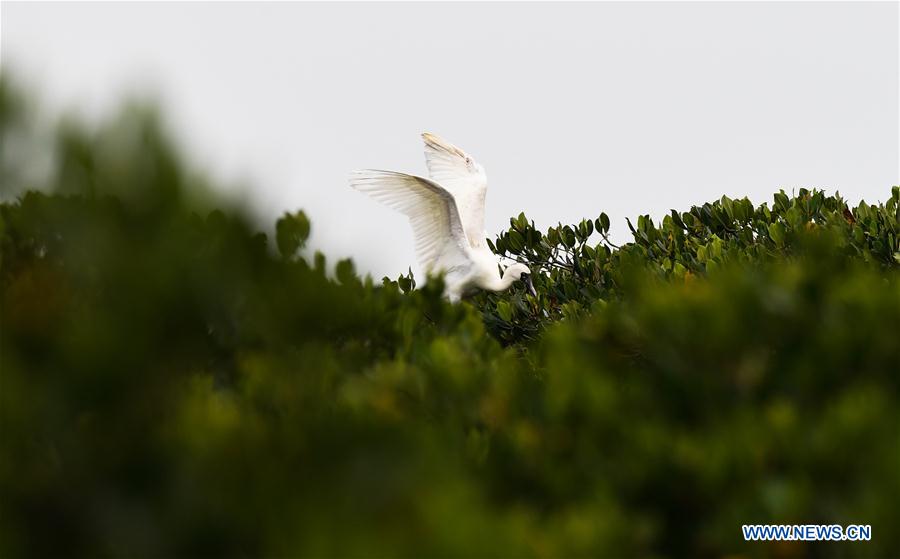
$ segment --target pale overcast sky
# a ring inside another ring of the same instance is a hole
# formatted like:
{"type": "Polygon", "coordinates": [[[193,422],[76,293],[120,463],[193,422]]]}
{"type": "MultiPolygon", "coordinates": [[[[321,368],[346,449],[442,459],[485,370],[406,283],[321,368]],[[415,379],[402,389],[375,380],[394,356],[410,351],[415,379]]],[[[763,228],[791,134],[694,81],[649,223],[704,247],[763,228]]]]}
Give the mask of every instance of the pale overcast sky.
{"type": "Polygon", "coordinates": [[[361,270],[396,276],[414,262],[412,239],[406,219],[346,186],[351,169],[371,167],[425,173],[419,132],[433,131],[460,145],[485,166],[490,182],[485,223],[492,234],[505,226],[509,216],[524,211],[541,226],[609,213],[616,239],[627,239],[625,218],[648,212],[658,219],[671,208],[683,209],[725,195],[766,202],[778,187],[839,189],[848,199],[884,200],[900,180],[898,3],[755,3],[249,4],[24,4],[2,3],[2,65],[39,91],[44,107],[53,111],[76,108],[91,118],[111,113],[126,93],[152,93],[161,100],[175,133],[199,166],[227,182],[252,184],[254,208],[269,222],[285,210],[306,209],[313,220],[313,244],[331,256],[353,256],[361,270]]]}

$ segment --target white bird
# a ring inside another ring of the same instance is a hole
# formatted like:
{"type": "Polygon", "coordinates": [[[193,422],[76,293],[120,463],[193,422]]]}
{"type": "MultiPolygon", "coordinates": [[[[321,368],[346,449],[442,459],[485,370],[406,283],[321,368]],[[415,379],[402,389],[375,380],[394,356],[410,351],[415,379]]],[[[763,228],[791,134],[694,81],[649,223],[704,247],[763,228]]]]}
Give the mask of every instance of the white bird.
{"type": "Polygon", "coordinates": [[[524,264],[516,263],[505,269],[501,276],[498,268],[499,260],[485,244],[484,208],[487,185],[484,169],[469,155],[457,147],[430,133],[424,133],[426,162],[431,179],[392,171],[364,170],[352,172],[349,185],[407,216],[413,229],[417,259],[426,274],[444,273],[445,295],[454,302],[480,289],[498,292],[506,290],[516,281],[522,280],[532,294],[536,295],[530,276],[530,269],[524,264]]]}

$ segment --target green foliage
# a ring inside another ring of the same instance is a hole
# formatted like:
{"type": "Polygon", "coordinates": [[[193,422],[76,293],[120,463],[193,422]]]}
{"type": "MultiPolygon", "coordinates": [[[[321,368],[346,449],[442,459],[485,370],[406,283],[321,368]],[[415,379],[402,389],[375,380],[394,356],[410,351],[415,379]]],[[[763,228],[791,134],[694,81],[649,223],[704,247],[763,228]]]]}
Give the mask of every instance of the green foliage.
{"type": "Polygon", "coordinates": [[[688,281],[712,273],[725,265],[749,268],[776,261],[790,261],[812,250],[823,250],[848,262],[865,262],[885,271],[900,268],[900,188],[895,186],[885,204],[871,205],[863,202],[851,209],[839,195],[827,196],[823,191],[802,189],[790,198],[783,190],[775,194],[772,209],[765,203],[755,207],[748,199],[732,200],[726,196],[683,213],[674,210],[657,225],[647,216],[638,216],[636,228],[628,219],[634,241],[620,248],[608,239],[609,218],[603,213],[596,220],[551,227],[544,234],[523,214],[510,220],[510,228],[489,244],[498,255],[531,265],[536,273],[534,280],[539,294],[537,300],[527,300],[522,290],[498,294],[482,294],[476,302],[484,310],[486,323],[497,338],[509,344],[532,340],[548,324],[565,317],[575,317],[608,301],[627,296],[636,276],[648,275],[669,281],[688,281]]]}
{"type": "MultiPolygon", "coordinates": [[[[841,198],[814,191],[775,194],[773,207],[725,198],[654,222],[644,215],[635,220],[634,241],[620,248],[608,241],[609,216],[540,231],[522,214],[492,244],[497,253],[533,266],[537,298],[519,288],[452,306],[443,299],[440,277],[417,289],[412,273],[378,283],[359,277],[349,259],[330,266],[324,255],[307,250],[310,223],[301,211],[278,220],[274,245],[237,210],[210,210],[197,195],[208,187],[182,164],[155,120],[139,110],[91,133],[71,122],[59,131],[54,168],[42,184],[4,184],[5,193],[39,186],[0,208],[0,556],[766,556],[770,555],[891,556],[900,552],[900,379],[900,294],[897,186],[886,203],[848,208],[841,198]],[[745,523],[871,523],[872,543],[745,543],[739,529],[745,523]]],[[[18,106],[3,85],[0,107],[18,106]]],[[[15,130],[3,113],[4,142],[15,130]]],[[[4,167],[0,177],[25,177],[4,167]]]]}
{"type": "Polygon", "coordinates": [[[299,211],[294,214],[287,213],[276,222],[276,238],[278,249],[283,258],[290,258],[295,256],[298,250],[304,246],[309,236],[311,227],[309,220],[303,211],[299,211]]]}

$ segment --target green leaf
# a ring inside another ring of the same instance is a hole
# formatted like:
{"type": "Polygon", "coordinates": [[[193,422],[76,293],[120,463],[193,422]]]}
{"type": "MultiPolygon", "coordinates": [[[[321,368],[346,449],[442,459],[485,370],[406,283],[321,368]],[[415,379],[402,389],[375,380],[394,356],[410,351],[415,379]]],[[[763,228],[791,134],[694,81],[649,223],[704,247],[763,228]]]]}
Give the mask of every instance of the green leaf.
{"type": "Polygon", "coordinates": [[[562,233],[563,241],[566,247],[571,248],[575,246],[576,242],[576,236],[574,230],[570,226],[566,225],[563,229],[562,233]]]}
{"type": "Polygon", "coordinates": [[[499,316],[504,320],[508,322],[512,320],[512,316],[513,312],[510,303],[505,300],[501,300],[497,302],[497,311],[499,316]]]}
{"type": "Polygon", "coordinates": [[[517,222],[517,226],[519,231],[525,231],[528,227],[528,222],[524,212],[523,212],[518,215],[517,222]]]}
{"type": "Polygon", "coordinates": [[[303,247],[310,233],[310,221],[302,210],[293,214],[287,213],[276,222],[276,240],[279,251],[283,258],[287,259],[294,257],[299,249],[303,247]]]}
{"type": "Polygon", "coordinates": [[[324,274],[326,267],[326,258],[324,254],[320,251],[316,251],[314,255],[314,269],[320,274],[324,274]]]}
{"type": "Polygon", "coordinates": [[[728,196],[723,195],[720,200],[720,203],[729,218],[729,220],[733,221],[735,216],[734,211],[734,205],[732,200],[728,196]]]}
{"type": "Polygon", "coordinates": [[[629,218],[626,217],[626,222],[629,228],[634,236],[637,237],[637,232],[635,228],[631,222],[629,218]]]}
{"type": "Polygon", "coordinates": [[[342,284],[347,285],[356,282],[357,278],[353,261],[350,259],[343,259],[338,261],[335,268],[335,274],[337,278],[342,284]]]}
{"type": "Polygon", "coordinates": [[[520,253],[523,249],[525,245],[524,237],[516,230],[511,230],[508,235],[510,251],[516,254],[520,253]]]}
{"type": "Polygon", "coordinates": [[[397,283],[400,288],[404,293],[408,293],[412,289],[412,285],[410,279],[402,275],[397,278],[397,283]]]}
{"type": "Polygon", "coordinates": [[[554,227],[549,227],[547,234],[547,239],[551,246],[559,245],[560,240],[560,235],[558,229],[554,227]]]}
{"type": "Polygon", "coordinates": [[[777,246],[783,246],[785,238],[785,230],[783,225],[779,222],[769,224],[768,229],[770,238],[774,241],[777,246]]]}
{"type": "Polygon", "coordinates": [[[783,190],[774,194],[775,207],[783,212],[787,210],[790,206],[789,199],[783,190]]]}
{"type": "Polygon", "coordinates": [[[609,232],[610,222],[609,217],[602,211],[600,215],[595,222],[596,229],[600,232],[605,234],[609,232]]]}

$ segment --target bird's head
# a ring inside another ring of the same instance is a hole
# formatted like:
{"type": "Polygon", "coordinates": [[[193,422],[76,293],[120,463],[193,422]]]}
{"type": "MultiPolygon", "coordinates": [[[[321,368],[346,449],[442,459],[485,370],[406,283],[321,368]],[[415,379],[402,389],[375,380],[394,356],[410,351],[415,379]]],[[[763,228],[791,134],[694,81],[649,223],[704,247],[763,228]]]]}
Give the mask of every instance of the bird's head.
{"type": "Polygon", "coordinates": [[[509,276],[516,280],[522,281],[525,285],[527,289],[533,296],[538,296],[532,281],[530,268],[524,264],[520,263],[516,263],[508,267],[504,272],[504,276],[509,276]]]}

